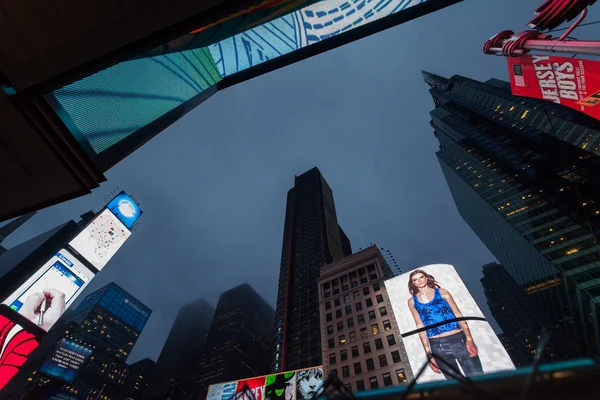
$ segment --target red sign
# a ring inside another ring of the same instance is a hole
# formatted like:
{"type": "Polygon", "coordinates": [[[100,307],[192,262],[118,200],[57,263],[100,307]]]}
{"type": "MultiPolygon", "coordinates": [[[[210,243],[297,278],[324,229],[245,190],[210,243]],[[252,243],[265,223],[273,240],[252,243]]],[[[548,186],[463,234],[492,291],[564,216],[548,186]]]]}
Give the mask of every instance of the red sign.
{"type": "Polygon", "coordinates": [[[507,57],[509,69],[511,87],[513,95],[542,99],[564,105],[600,120],[600,62],[581,59],[542,55],[526,55],[517,58],[507,57]]]}
{"type": "Polygon", "coordinates": [[[24,363],[31,352],[38,346],[39,342],[35,335],[27,331],[20,325],[4,315],[0,315],[0,390],[14,377],[24,363]]]}
{"type": "MultiPolygon", "coordinates": [[[[237,387],[236,391],[239,393],[241,391],[245,388],[251,392],[255,400],[263,400],[265,396],[263,396],[266,378],[264,376],[262,377],[254,378],[243,380],[238,381],[237,387]]],[[[235,399],[239,400],[253,400],[246,392],[242,392],[240,396],[235,399]]]]}

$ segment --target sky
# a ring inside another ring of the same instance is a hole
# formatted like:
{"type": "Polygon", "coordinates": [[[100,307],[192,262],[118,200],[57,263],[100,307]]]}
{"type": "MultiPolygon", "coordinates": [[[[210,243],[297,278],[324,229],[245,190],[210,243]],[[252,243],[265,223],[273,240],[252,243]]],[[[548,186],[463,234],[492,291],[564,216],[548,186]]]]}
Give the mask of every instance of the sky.
{"type": "MultiPolygon", "coordinates": [[[[433,102],[421,75],[422,69],[448,77],[457,74],[480,80],[508,78],[505,58],[485,55],[481,50],[485,40],[503,29],[524,30],[540,0],[468,0],[461,3],[221,91],[106,173],[107,181],[89,195],[42,210],[2,244],[8,248],[92,209],[100,210],[115,191],[124,190],[136,197],[145,213],[125,245],[78,299],[113,280],[154,311],[127,362],[133,362],[146,357],[157,359],[180,306],[202,297],[216,305],[220,293],[246,281],[275,307],[287,192],[293,185],[295,177],[317,165],[334,191],[338,221],[352,242],[354,252],[372,242],[391,251],[403,271],[434,263],[453,263],[486,316],[491,319],[480,282],[482,265],[495,259],[458,214],[435,155],[439,145],[429,124],[433,102]]],[[[586,21],[596,21],[600,10],[592,8],[586,21]]]]}

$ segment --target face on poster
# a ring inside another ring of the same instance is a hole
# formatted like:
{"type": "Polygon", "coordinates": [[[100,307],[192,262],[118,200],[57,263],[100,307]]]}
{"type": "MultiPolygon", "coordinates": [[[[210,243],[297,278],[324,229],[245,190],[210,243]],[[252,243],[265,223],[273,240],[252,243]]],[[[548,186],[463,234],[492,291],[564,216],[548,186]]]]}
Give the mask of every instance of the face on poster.
{"type": "Polygon", "coordinates": [[[266,400],[295,400],[296,388],[296,372],[285,372],[278,374],[270,375],[266,377],[265,394],[266,392],[266,400]]]}
{"type": "Polygon", "coordinates": [[[95,275],[65,249],[61,249],[47,262],[41,267],[23,284],[5,299],[2,302],[47,332],[83,290],[95,275]]]}
{"type": "Polygon", "coordinates": [[[264,400],[265,376],[243,380],[238,381],[236,390],[237,394],[235,398],[236,400],[264,400]],[[248,393],[244,392],[244,387],[251,392],[254,398],[254,399],[251,398],[248,393]]]}
{"type": "Polygon", "coordinates": [[[123,223],[109,210],[105,209],[85,228],[68,244],[88,261],[97,269],[101,270],[116,253],[128,238],[130,237],[131,233],[123,223]]]}
{"type": "Polygon", "coordinates": [[[324,375],[323,370],[320,366],[315,368],[301,370],[296,372],[296,391],[297,395],[296,400],[309,400],[318,395],[322,389],[324,381],[324,375]]]}
{"type": "Polygon", "coordinates": [[[514,369],[513,363],[488,322],[484,320],[484,316],[453,266],[445,264],[434,264],[410,271],[385,282],[392,306],[404,343],[412,370],[416,374],[426,362],[428,353],[432,353],[443,360],[430,363],[418,380],[419,383],[452,378],[451,367],[464,376],[471,376],[514,369]],[[458,321],[455,319],[464,317],[474,317],[479,319],[458,321]]]}

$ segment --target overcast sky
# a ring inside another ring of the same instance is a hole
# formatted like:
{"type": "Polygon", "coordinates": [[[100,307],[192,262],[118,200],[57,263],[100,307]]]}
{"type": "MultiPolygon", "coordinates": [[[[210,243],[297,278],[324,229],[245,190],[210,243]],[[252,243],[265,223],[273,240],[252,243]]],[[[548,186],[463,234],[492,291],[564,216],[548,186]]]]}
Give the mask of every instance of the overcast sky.
{"type": "MultiPolygon", "coordinates": [[[[438,146],[429,123],[433,102],[419,72],[423,69],[449,77],[456,73],[483,81],[493,77],[507,80],[506,59],[482,54],[483,42],[502,29],[524,30],[540,0],[470,0],[219,92],[106,174],[108,181],[90,195],[43,210],[4,243],[7,248],[106,203],[105,197],[117,188],[129,192],[140,202],[145,214],[135,233],[79,299],[113,280],[154,310],[128,361],[134,362],[146,356],[156,360],[180,306],[201,297],[216,305],[219,293],[244,282],[250,283],[271,305],[275,306],[287,190],[293,186],[294,177],[317,165],[334,191],[338,221],[350,238],[354,252],[372,242],[391,250],[403,271],[432,263],[453,263],[485,313],[489,316],[480,282],[482,265],[495,260],[458,214],[435,156],[438,146]]],[[[587,21],[596,20],[599,13],[593,6],[587,21]]]]}

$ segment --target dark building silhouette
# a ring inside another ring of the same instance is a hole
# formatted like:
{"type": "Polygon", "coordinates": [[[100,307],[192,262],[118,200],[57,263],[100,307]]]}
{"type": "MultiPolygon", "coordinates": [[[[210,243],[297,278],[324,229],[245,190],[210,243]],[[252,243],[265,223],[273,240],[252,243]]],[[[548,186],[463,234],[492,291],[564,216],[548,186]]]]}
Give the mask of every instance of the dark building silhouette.
{"type": "Polygon", "coordinates": [[[124,391],[122,397],[125,400],[142,400],[142,395],[151,380],[156,364],[154,361],[148,358],[145,358],[137,362],[129,365],[129,376],[126,382],[124,391]]]}
{"type": "Polygon", "coordinates": [[[271,335],[274,317],[274,309],[249,285],[245,283],[221,294],[206,341],[204,354],[192,377],[195,384],[191,391],[182,393],[186,398],[202,400],[206,397],[208,386],[212,384],[269,374],[269,362],[271,354],[272,339],[271,335]]]}
{"type": "Polygon", "coordinates": [[[181,308],[170,331],[156,364],[152,378],[144,395],[147,398],[165,398],[171,388],[175,388],[183,392],[190,384],[191,374],[197,366],[203,354],[207,335],[209,331],[215,310],[205,299],[199,299],[181,308]]]}
{"type": "Polygon", "coordinates": [[[492,78],[484,83],[460,76],[449,79],[425,72],[424,76],[436,107],[431,113],[431,123],[440,145],[437,157],[460,214],[514,280],[561,331],[561,336],[570,335],[569,343],[586,342],[582,349],[599,347],[598,305],[594,300],[600,292],[600,248],[597,240],[600,228],[600,122],[560,105],[511,95],[509,84],[492,78]]]}
{"type": "Polygon", "coordinates": [[[295,178],[294,188],[288,190],[279,281],[273,349],[271,364],[272,371],[285,371],[321,365],[321,341],[319,319],[318,279],[321,267],[351,254],[350,242],[338,224],[335,207],[333,192],[318,169],[316,167],[295,178]]]}
{"type": "MultiPolygon", "coordinates": [[[[16,376],[5,388],[7,393],[27,394],[37,387],[49,385],[55,386],[55,379],[47,377],[39,371],[39,367],[50,354],[55,345],[60,339],[65,338],[79,342],[93,349],[93,354],[80,370],[77,378],[73,383],[61,385],[64,390],[84,398],[102,398],[106,400],[121,399],[128,394],[128,383],[135,384],[131,380],[131,368],[125,361],[135,344],[152,311],[138,300],[114,283],[110,283],[87,296],[63,324],[56,324],[47,334],[38,348],[34,351],[16,376]]],[[[149,363],[136,365],[136,372],[143,366],[147,368],[149,363]]],[[[142,378],[137,385],[146,380],[142,378]]]]}

